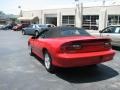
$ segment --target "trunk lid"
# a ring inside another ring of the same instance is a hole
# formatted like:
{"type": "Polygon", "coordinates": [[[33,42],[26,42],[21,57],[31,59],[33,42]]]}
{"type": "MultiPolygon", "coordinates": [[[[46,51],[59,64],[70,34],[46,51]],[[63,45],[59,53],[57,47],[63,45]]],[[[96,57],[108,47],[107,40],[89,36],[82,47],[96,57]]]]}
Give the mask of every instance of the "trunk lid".
{"type": "Polygon", "coordinates": [[[77,38],[71,38],[67,39],[67,38],[63,41],[61,41],[65,43],[63,44],[62,44],[60,49],[61,49],[62,52],[72,53],[76,52],[79,53],[77,52],[81,53],[88,52],[92,52],[105,51],[111,49],[111,45],[110,42],[111,40],[106,38],[102,38],[88,37],[79,37],[77,38]]]}

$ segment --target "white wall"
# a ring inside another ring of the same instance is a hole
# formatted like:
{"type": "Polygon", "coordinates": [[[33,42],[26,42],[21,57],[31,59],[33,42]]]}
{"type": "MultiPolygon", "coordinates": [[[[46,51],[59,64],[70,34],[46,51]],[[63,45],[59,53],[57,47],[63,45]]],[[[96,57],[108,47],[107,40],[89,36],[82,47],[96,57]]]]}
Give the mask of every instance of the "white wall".
{"type": "MultiPolygon", "coordinates": [[[[105,14],[107,11],[107,15],[120,15],[120,6],[118,5],[114,6],[107,6],[103,7],[101,6],[96,7],[98,6],[90,7],[84,7],[83,10],[83,15],[99,15],[99,25],[100,25],[99,27],[100,29],[105,27],[105,26],[107,22],[107,17],[106,18],[105,14]],[[106,12],[104,12],[100,11],[104,8],[106,8],[106,12]],[[106,21],[102,21],[105,20],[106,20],[106,21]],[[106,19],[104,19],[105,17],[106,19]]],[[[75,15],[75,8],[60,8],[58,9],[51,9],[39,10],[27,11],[23,11],[23,16],[25,17],[38,16],[40,20],[40,23],[43,23],[44,25],[45,21],[45,15],[50,14],[56,14],[58,18],[57,21],[59,27],[61,25],[61,21],[63,20],[61,20],[63,15],[75,15]]]]}
{"type": "Polygon", "coordinates": [[[120,15],[120,5],[118,5],[114,6],[106,7],[107,9],[108,15],[120,15]]]}
{"type": "Polygon", "coordinates": [[[99,15],[100,13],[100,11],[101,7],[84,7],[83,10],[83,15],[99,15]]]}

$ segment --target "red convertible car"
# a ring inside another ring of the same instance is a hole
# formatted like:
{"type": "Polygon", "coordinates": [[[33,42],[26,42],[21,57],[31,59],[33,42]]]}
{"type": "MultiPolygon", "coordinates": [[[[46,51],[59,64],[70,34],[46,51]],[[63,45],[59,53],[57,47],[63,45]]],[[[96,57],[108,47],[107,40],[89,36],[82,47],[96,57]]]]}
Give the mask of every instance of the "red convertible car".
{"type": "Polygon", "coordinates": [[[111,47],[111,40],[107,38],[97,38],[93,36],[90,36],[84,29],[72,27],[56,27],[52,28],[49,28],[45,30],[42,30],[39,36],[34,36],[29,38],[28,44],[30,48],[30,54],[34,54],[33,53],[39,57],[43,60],[44,60],[45,67],[47,71],[52,72],[54,71],[56,66],[59,67],[67,68],[72,67],[77,67],[91,65],[95,65],[104,62],[112,60],[115,53],[115,52],[111,47]]]}

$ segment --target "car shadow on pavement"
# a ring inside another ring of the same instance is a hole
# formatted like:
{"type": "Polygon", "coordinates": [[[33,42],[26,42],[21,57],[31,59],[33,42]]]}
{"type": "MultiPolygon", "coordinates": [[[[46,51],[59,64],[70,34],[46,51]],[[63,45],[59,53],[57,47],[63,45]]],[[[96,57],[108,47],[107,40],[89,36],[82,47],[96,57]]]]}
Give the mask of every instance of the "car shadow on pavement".
{"type": "Polygon", "coordinates": [[[44,65],[44,61],[42,60],[40,59],[42,58],[40,58],[34,54],[30,56],[34,56],[32,57],[36,58],[36,60],[42,64],[43,65],[44,65]]]}
{"type": "Polygon", "coordinates": [[[112,46],[113,49],[119,51],[120,51],[120,47],[116,46],[112,46]]]}
{"type": "Polygon", "coordinates": [[[99,66],[93,67],[89,66],[85,67],[77,68],[61,69],[57,70],[55,74],[57,74],[55,75],[62,79],[71,83],[82,83],[95,82],[104,80],[112,78],[118,75],[119,75],[119,73],[113,69],[105,65],[101,64],[97,65],[99,66]]]}
{"type": "MultiPolygon", "coordinates": [[[[120,74],[115,70],[110,67],[107,66],[103,64],[99,64],[95,66],[77,67],[79,68],[66,68],[68,69],[64,68],[60,68],[56,67],[56,71],[53,73],[51,74],[54,74],[58,77],[62,79],[71,83],[84,83],[95,82],[104,80],[112,78],[120,74]]],[[[36,56],[34,56],[43,66],[44,64],[43,60],[42,60],[36,56]]]]}

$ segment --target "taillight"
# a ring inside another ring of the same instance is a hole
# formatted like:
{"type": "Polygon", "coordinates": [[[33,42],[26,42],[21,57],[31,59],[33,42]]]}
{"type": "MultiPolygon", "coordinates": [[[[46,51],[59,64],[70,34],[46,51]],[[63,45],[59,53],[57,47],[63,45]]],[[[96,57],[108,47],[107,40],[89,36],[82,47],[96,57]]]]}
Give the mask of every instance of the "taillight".
{"type": "Polygon", "coordinates": [[[64,52],[76,52],[82,48],[82,45],[80,44],[76,44],[72,43],[74,44],[70,43],[72,44],[65,44],[61,46],[61,51],[64,52]]]}
{"type": "Polygon", "coordinates": [[[82,48],[83,47],[79,44],[73,44],[71,45],[70,46],[71,50],[78,50],[82,48]]]}

